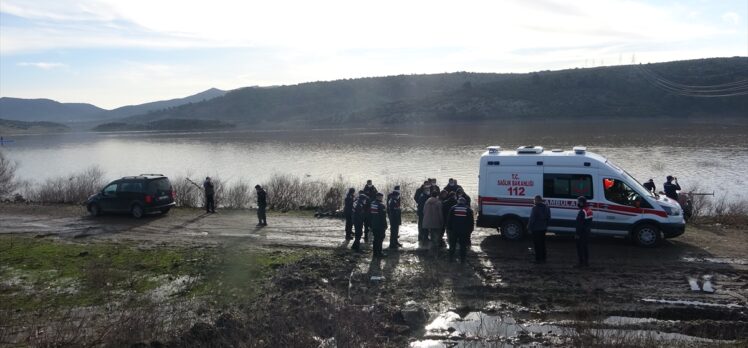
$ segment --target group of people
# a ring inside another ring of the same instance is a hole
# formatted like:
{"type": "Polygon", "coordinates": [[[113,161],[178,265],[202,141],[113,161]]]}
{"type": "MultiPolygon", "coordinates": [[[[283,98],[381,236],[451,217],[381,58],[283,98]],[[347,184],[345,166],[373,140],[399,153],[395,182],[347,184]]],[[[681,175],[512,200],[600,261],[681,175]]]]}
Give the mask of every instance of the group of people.
{"type": "MultiPolygon", "coordinates": [[[[454,179],[449,179],[449,184],[441,191],[436,184],[436,179],[428,179],[417,189],[413,198],[417,206],[419,245],[424,246],[430,242],[434,255],[438,257],[439,249],[448,245],[444,241],[444,235],[447,234],[450,260],[454,258],[458,245],[460,260],[464,262],[470,243],[470,236],[474,228],[474,215],[470,205],[470,198],[454,179]]],[[[398,241],[401,222],[401,187],[396,185],[384,200],[384,195],[376,189],[371,180],[367,180],[365,187],[356,194],[355,188],[350,188],[345,198],[344,213],[346,219],[345,234],[346,240],[354,240],[350,249],[360,250],[361,239],[368,244],[370,232],[373,238],[372,250],[375,257],[384,257],[383,243],[388,225],[388,216],[390,230],[389,249],[396,250],[403,246],[398,241]]]]}
{"type": "MultiPolygon", "coordinates": [[[[679,201],[679,195],[678,193],[681,189],[677,178],[671,175],[666,176],[666,181],[663,185],[663,191],[666,197],[670,198],[676,201],[679,201]]],[[[654,194],[657,194],[655,182],[651,178],[646,182],[641,185],[650,192],[654,194]]]]}
{"type": "MultiPolygon", "coordinates": [[[[551,210],[545,203],[541,195],[534,196],[534,204],[528,222],[527,230],[531,233],[534,246],[535,258],[535,263],[541,264],[546,262],[546,255],[545,238],[551,217],[551,210]]],[[[589,252],[588,247],[592,221],[593,217],[593,212],[587,201],[587,197],[581,196],[577,198],[577,205],[579,210],[575,222],[575,237],[578,260],[577,267],[589,267],[589,252]]]]}
{"type": "MultiPolygon", "coordinates": [[[[267,202],[267,194],[260,184],[256,185],[255,186],[257,202],[257,214],[258,222],[257,227],[262,227],[267,226],[266,212],[267,202]]],[[[215,206],[215,185],[209,176],[203,181],[203,188],[204,192],[206,213],[216,213],[215,206]]]]}

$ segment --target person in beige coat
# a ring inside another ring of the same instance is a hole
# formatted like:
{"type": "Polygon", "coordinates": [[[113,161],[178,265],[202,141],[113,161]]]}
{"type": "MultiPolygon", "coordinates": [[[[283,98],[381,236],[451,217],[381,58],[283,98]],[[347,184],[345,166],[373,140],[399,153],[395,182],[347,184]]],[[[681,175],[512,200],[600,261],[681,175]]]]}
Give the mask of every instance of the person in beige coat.
{"type": "Polygon", "coordinates": [[[438,254],[438,250],[440,246],[439,241],[444,224],[442,208],[442,204],[438,197],[438,191],[432,191],[429,199],[425,203],[423,211],[423,228],[428,230],[431,237],[431,247],[436,256],[438,254]]]}

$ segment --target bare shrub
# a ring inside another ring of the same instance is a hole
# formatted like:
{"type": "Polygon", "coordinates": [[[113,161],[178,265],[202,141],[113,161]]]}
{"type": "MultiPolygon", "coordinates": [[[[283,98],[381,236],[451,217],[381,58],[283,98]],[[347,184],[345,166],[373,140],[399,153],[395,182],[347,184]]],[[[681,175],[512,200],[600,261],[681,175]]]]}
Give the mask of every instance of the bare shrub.
{"type": "Polygon", "coordinates": [[[80,172],[67,177],[63,176],[48,179],[35,188],[30,189],[28,195],[31,200],[42,203],[72,203],[79,204],[84,202],[87,198],[101,189],[104,184],[103,177],[103,171],[97,166],[92,166],[80,172]]]}
{"type": "Polygon", "coordinates": [[[241,180],[229,187],[224,190],[223,206],[227,208],[237,209],[241,209],[248,208],[251,203],[252,194],[252,190],[249,184],[241,180]]]}
{"type": "Polygon", "coordinates": [[[11,194],[17,188],[17,184],[15,181],[15,173],[17,168],[17,164],[9,159],[7,159],[2,151],[0,151],[0,197],[2,197],[11,194]]]}
{"type": "Polygon", "coordinates": [[[189,180],[190,173],[186,175],[177,177],[171,181],[173,189],[176,191],[176,197],[175,202],[177,206],[192,208],[197,207],[201,205],[201,188],[195,183],[189,180]]]}

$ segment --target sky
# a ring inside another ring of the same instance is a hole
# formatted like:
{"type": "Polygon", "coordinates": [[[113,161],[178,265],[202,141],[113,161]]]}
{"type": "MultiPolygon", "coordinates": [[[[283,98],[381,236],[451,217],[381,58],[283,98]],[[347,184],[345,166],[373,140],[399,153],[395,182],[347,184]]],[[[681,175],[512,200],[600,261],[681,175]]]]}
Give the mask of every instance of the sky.
{"type": "Polygon", "coordinates": [[[632,0],[542,0],[444,1],[438,0],[316,1],[145,0],[0,0],[0,97],[47,98],[63,102],[85,102],[109,109],[127,105],[183,97],[214,87],[226,90],[250,86],[286,85],[312,81],[405,74],[439,73],[461,71],[506,73],[748,55],[748,0],[682,0],[678,1],[632,0]]]}

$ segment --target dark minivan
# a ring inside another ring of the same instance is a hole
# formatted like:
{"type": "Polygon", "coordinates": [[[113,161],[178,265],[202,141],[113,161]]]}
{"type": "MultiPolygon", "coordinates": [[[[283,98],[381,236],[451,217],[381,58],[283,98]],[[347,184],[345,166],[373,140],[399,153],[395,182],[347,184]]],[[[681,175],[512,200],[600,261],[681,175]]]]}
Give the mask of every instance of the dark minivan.
{"type": "Polygon", "coordinates": [[[149,213],[158,212],[165,214],[175,205],[175,192],[168,178],[160,174],[140,174],[142,175],[124,177],[108,184],[98,193],[91,196],[86,203],[88,212],[94,217],[106,212],[121,213],[128,213],[136,218],[140,218],[149,213]]]}

